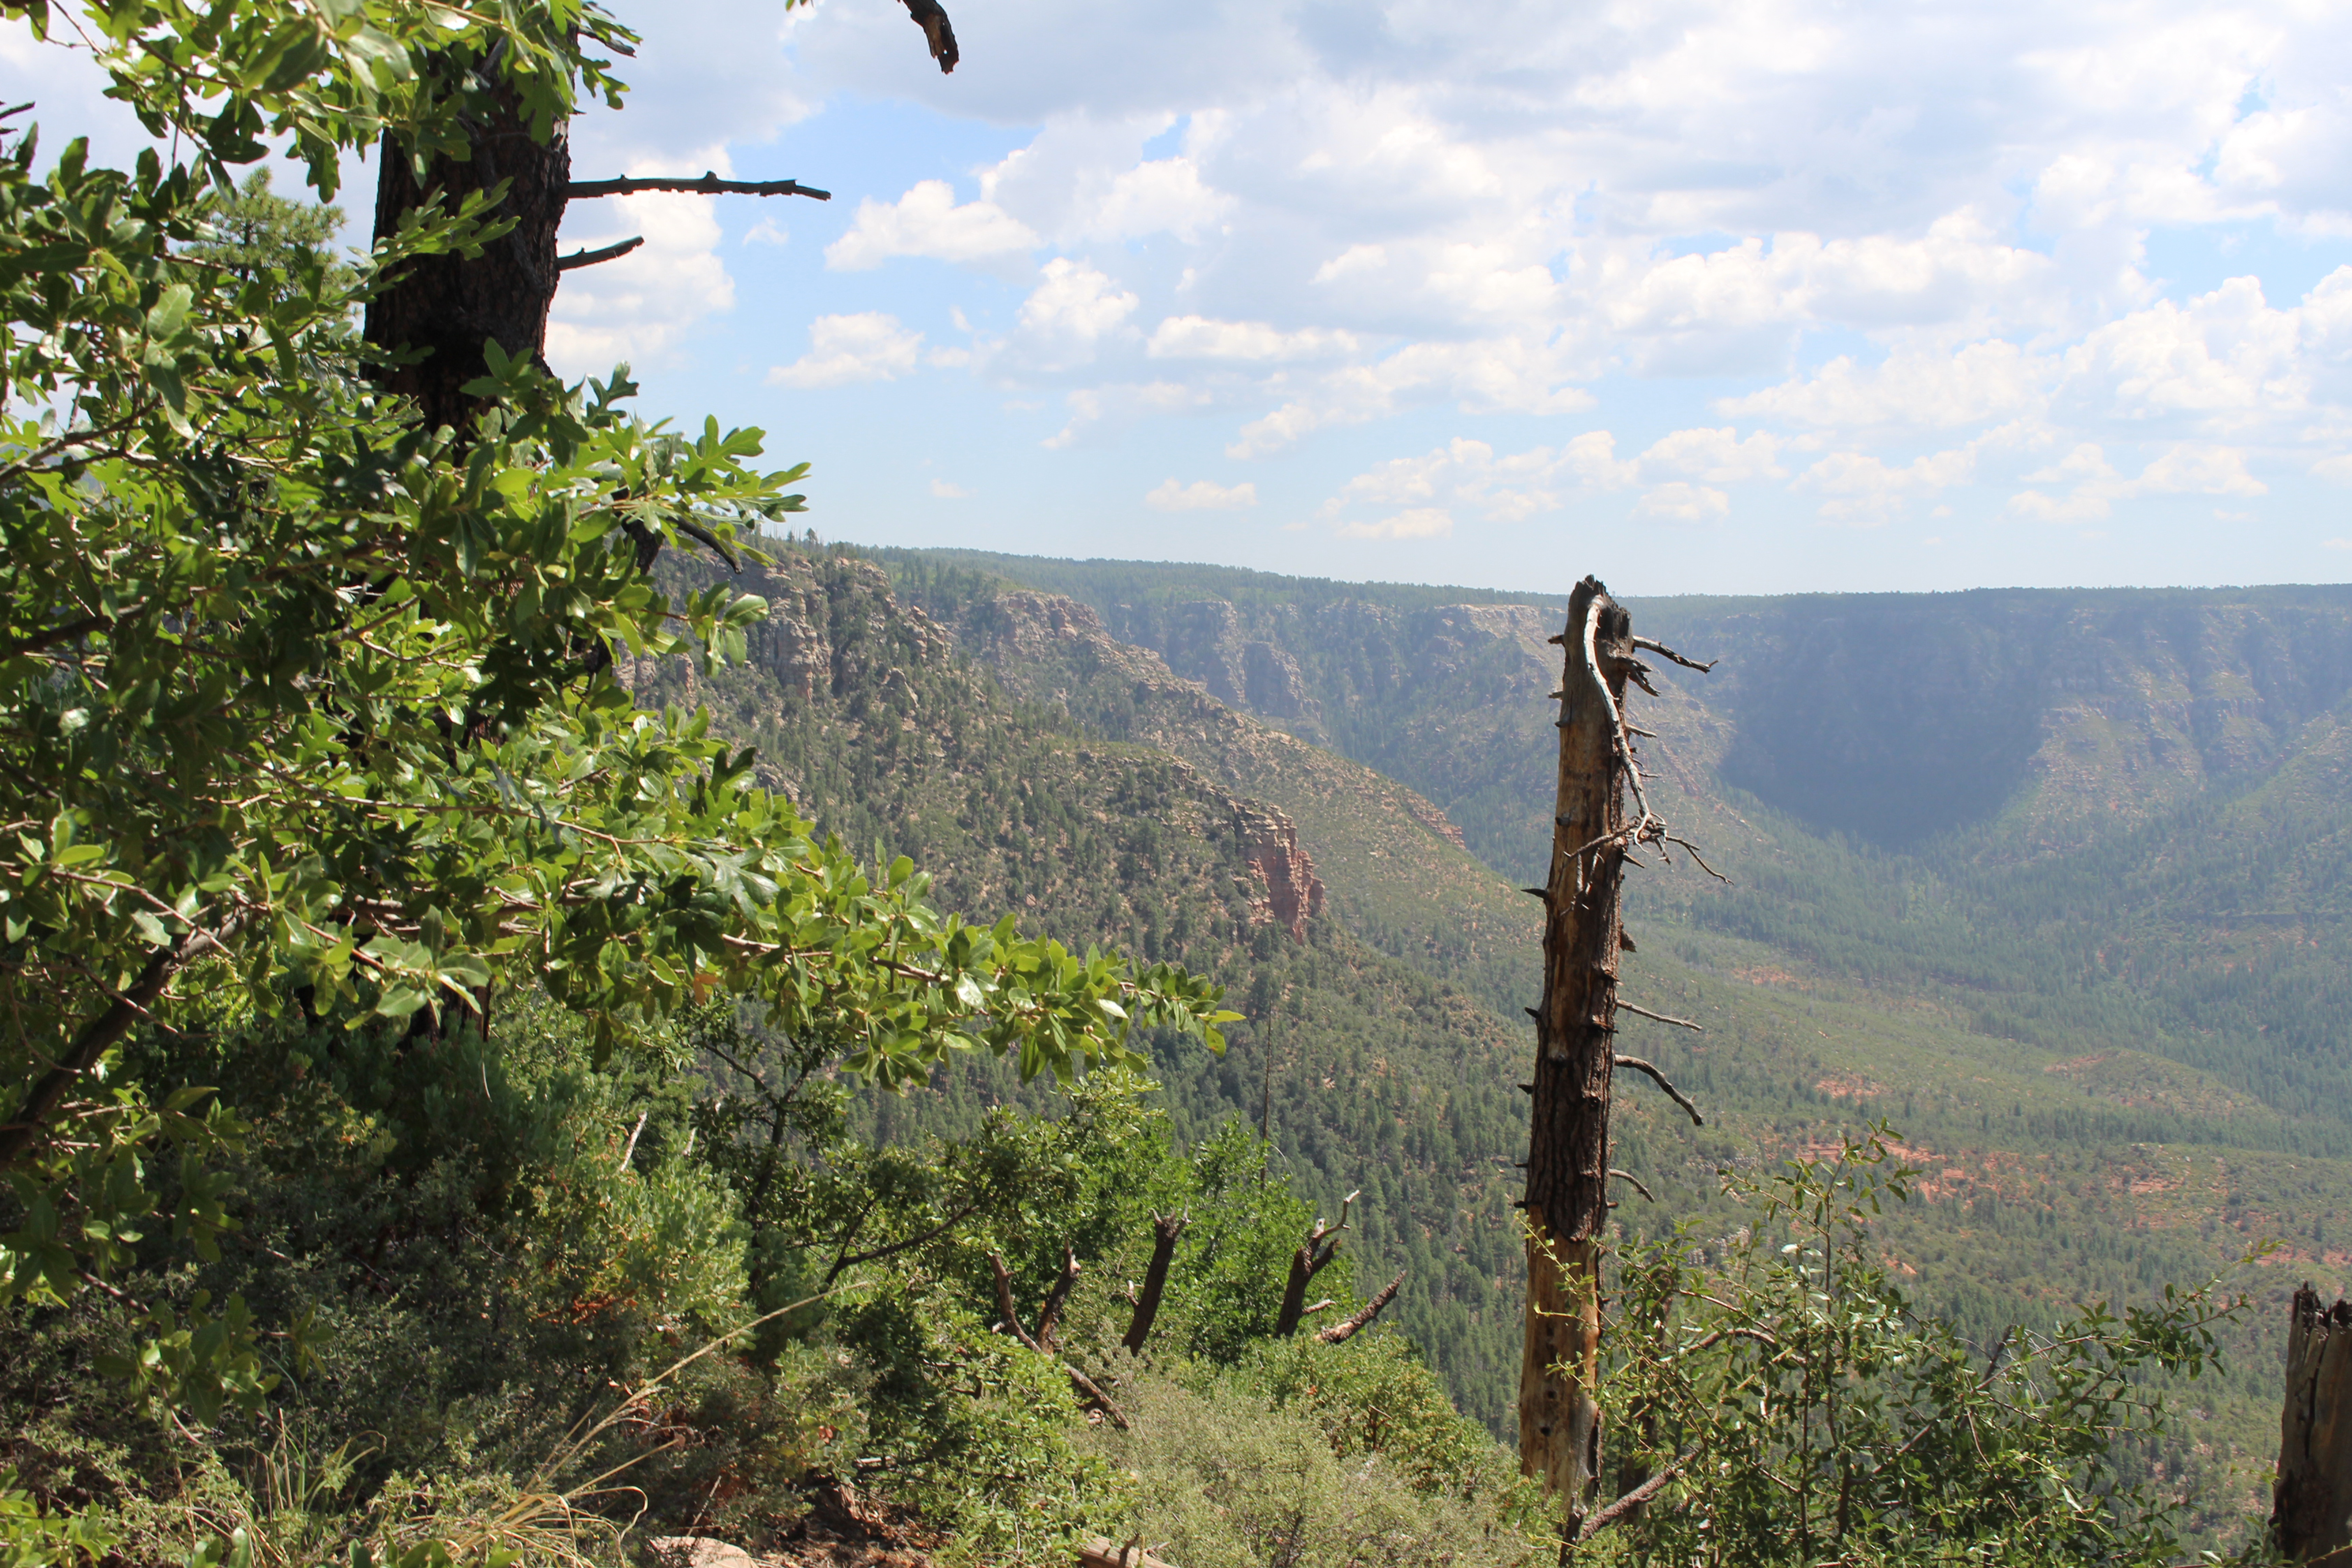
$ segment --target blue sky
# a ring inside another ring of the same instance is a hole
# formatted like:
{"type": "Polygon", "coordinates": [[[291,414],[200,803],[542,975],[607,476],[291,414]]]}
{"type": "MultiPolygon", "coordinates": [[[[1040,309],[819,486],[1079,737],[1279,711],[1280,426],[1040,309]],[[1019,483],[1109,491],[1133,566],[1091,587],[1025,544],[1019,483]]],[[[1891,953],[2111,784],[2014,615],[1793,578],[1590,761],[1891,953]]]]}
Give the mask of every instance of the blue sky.
{"type": "MultiPolygon", "coordinates": [[[[655,412],[763,426],[778,460],[812,459],[810,522],[830,539],[1205,561],[1321,575],[1560,589],[1589,570],[1629,594],[2334,580],[2352,575],[2352,25],[2335,4],[1831,4],[1790,0],[1559,4],[1230,0],[1114,7],[1069,0],[950,0],[964,60],[942,79],[896,0],[827,0],[787,12],[771,0],[627,0],[614,8],[645,36],[628,109],[578,126],[576,172],[793,175],[835,192],[832,202],[653,195],[578,205],[566,243],[647,237],[632,257],[567,278],[550,353],[572,375],[631,360],[655,412]]],[[[106,119],[86,89],[20,38],[0,47],[0,89],[43,100],[45,134],[106,119]]]]}

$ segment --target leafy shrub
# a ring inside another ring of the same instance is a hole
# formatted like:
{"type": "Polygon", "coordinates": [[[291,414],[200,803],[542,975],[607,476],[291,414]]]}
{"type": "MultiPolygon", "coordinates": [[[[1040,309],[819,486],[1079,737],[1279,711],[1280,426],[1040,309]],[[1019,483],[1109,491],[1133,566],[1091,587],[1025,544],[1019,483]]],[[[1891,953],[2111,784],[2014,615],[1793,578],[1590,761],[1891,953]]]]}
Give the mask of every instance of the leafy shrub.
{"type": "Polygon", "coordinates": [[[1329,1429],[1311,1402],[1276,1405],[1255,1379],[1223,1373],[1186,1383],[1163,1375],[1142,1375],[1124,1393],[1133,1428],[1093,1427],[1083,1441],[1127,1472],[1121,1537],[1139,1535],[1149,1550],[1187,1568],[1501,1568],[1528,1561],[1533,1547],[1492,1489],[1425,1486],[1408,1458],[1377,1449],[1335,1450],[1329,1429]]]}

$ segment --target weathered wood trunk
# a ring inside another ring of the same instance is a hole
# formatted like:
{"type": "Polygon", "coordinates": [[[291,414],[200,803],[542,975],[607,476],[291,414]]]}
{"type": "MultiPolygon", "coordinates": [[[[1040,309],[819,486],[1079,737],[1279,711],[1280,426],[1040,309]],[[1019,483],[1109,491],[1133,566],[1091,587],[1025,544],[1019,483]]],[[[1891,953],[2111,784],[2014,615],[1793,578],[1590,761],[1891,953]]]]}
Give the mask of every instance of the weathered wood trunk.
{"type": "Polygon", "coordinates": [[[1528,1284],[1519,1408],[1520,1465],[1563,1501],[1572,1526],[1591,1501],[1601,1461],[1601,1431],[1596,1388],[1600,1339],[1600,1235],[1604,1224],[1623,847],[1618,841],[1593,844],[1624,826],[1618,723],[1631,658],[1629,616],[1589,576],[1573,592],[1565,632],[1554,848],[1545,897],[1545,991],[1539,1008],[1525,1201],[1528,1284]]]}
{"type": "Polygon", "coordinates": [[[2334,1563],[2352,1543],[2352,1302],[2341,1300],[2326,1309],[2307,1283],[2294,1296],[2289,1333],[2280,1451],[2271,1529],[2279,1551],[2290,1560],[2334,1563]]]}
{"type": "Polygon", "coordinates": [[[548,316],[559,280],[557,234],[564,214],[571,174],[567,129],[559,122],[547,141],[536,140],[518,112],[512,90],[502,90],[493,111],[474,127],[467,160],[436,158],[420,182],[406,154],[388,137],[382,145],[373,235],[380,239],[397,232],[402,217],[439,194],[451,212],[470,194],[509,181],[507,195],[495,213],[514,219],[514,228],[470,258],[454,254],[419,258],[368,306],[363,334],[373,346],[424,352],[419,362],[388,368],[381,379],[386,390],[414,396],[429,424],[463,429],[475,403],[460,389],[485,373],[484,342],[495,340],[508,356],[543,364],[548,316]]]}
{"type": "Polygon", "coordinates": [[[1189,1224],[1189,1215],[1174,1214],[1153,1216],[1154,1244],[1146,1276],[1122,1342],[1130,1353],[1140,1354],[1146,1345],[1163,1299],[1166,1284],[1177,1245],[1189,1224]]]}

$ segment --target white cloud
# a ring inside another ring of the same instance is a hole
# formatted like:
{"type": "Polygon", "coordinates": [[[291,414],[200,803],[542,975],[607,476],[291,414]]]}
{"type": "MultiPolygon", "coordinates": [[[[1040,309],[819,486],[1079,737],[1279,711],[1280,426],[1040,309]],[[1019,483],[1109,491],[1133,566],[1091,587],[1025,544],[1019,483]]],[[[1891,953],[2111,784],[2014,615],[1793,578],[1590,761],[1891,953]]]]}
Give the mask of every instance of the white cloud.
{"type": "Polygon", "coordinates": [[[1110,277],[1089,264],[1056,257],[1043,267],[1038,283],[1020,307],[1014,331],[992,354],[989,367],[1000,375],[1065,372],[1092,363],[1104,339],[1120,331],[1139,303],[1138,295],[1119,288],[1110,277]]]}
{"type": "Polygon", "coordinates": [[[1285,332],[1263,322],[1215,321],[1194,315],[1164,318],[1153,331],[1145,351],[1152,358],[1216,360],[1257,363],[1331,357],[1354,352],[1360,342],[1353,333],[1307,329],[1285,332]]]}
{"type": "Polygon", "coordinates": [[[972,490],[940,479],[933,479],[929,484],[929,493],[936,499],[951,500],[970,499],[976,493],[972,490]]]}
{"type": "Polygon", "coordinates": [[[1275,410],[1244,425],[1226,451],[1230,458],[1259,457],[1285,448],[1319,429],[1366,423],[1410,407],[1452,401],[1468,412],[1556,415],[1580,412],[1593,405],[1591,394],[1567,384],[1567,353],[1559,346],[1525,337],[1454,342],[1416,342],[1373,363],[1349,365],[1322,373],[1275,410]]]}
{"type": "MultiPolygon", "coordinates": [[[[1795,506],[1857,525],[1937,507],[2095,520],[2134,497],[2245,494],[2269,468],[2352,483],[2352,267],[2296,299],[2277,279],[2344,260],[2352,202],[2339,173],[2352,153],[2352,35],[2324,5],[2221,8],[2187,0],[2059,10],[2013,0],[1872,10],[1805,0],[1690,0],[1569,10],[1517,0],[1471,9],[1396,0],[1354,8],[1234,0],[1100,14],[1068,0],[1004,0],[990,20],[989,70],[928,75],[901,15],[800,7],[774,26],[792,46],[753,118],[764,125],[836,95],[987,126],[955,144],[978,189],[936,178],[862,205],[826,258],[837,271],[929,255],[1027,283],[1026,299],[958,295],[983,327],[955,339],[991,403],[1065,401],[1070,418],[1049,446],[1150,441],[1160,422],[1209,417],[1231,456],[1329,466],[1351,448],[1330,432],[1411,419],[1388,452],[1420,453],[1454,414],[1557,421],[1608,403],[1605,416],[1502,439],[1485,459],[1422,458],[1423,499],[1377,500],[1365,483],[1405,480],[1357,460],[1321,478],[1343,509],[1319,526],[1371,529],[1426,510],[1466,530],[1598,489],[1639,493],[1645,515],[1696,521],[1795,506]],[[1639,418],[1645,442],[1622,452],[1599,430],[1570,467],[1567,430],[1639,418]],[[2059,472],[2078,447],[2115,458],[2106,472],[2059,472]]],[[[870,300],[836,275],[815,310],[865,310],[870,300]]],[[[646,313],[715,296],[718,275],[676,296],[642,295],[646,313]]]]}
{"type": "Polygon", "coordinates": [[[1143,163],[1117,174],[1108,189],[1074,226],[1076,234],[1087,238],[1120,241],[1164,232],[1190,244],[1218,226],[1233,206],[1231,199],[1205,186],[1191,159],[1175,158],[1143,163]]]}
{"type": "Polygon", "coordinates": [[[2231,447],[2182,444],[2172,446],[2147,463],[2137,479],[2125,479],[2096,444],[2076,445],[2059,463],[2025,476],[2027,483],[2063,490],[2054,495],[2038,488],[2019,492],[2009,502],[2011,511],[2031,520],[2055,522],[2092,521],[2108,517],[2114,501],[2163,494],[2189,494],[2257,496],[2268,493],[2267,488],[2246,469],[2244,452],[2231,447]]]}
{"type": "Polygon", "coordinates": [[[767,245],[781,247],[789,244],[789,232],[770,219],[763,217],[743,235],[742,243],[746,245],[767,245]]]}
{"type": "Polygon", "coordinates": [[[909,188],[896,204],[862,200],[852,227],[824,249],[827,268],[842,270],[870,269],[895,257],[920,257],[961,263],[983,261],[1034,251],[1041,242],[1033,231],[992,203],[983,200],[957,205],[951,187],[942,180],[925,180],[909,188]]]}
{"type": "MultiPolygon", "coordinates": [[[[646,243],[624,257],[565,273],[551,316],[546,344],[550,363],[567,374],[604,374],[624,360],[641,369],[662,363],[688,331],[705,317],[730,311],[735,304],[734,284],[718,253],[723,237],[712,197],[677,193],[642,193],[579,204],[572,210],[595,221],[567,224],[562,248],[593,249],[640,235],[646,243]]],[[[640,166],[629,172],[640,175],[666,172],[640,166]]]]}
{"type": "Polygon", "coordinates": [[[2002,339],[1969,342],[1957,350],[1908,347],[1898,350],[1877,365],[1864,370],[1851,355],[1839,355],[1807,378],[1788,381],[1759,392],[1720,400],[1717,406],[1726,415],[1856,431],[1898,426],[1945,428],[2013,417],[2041,405],[2059,366],[2002,339]]]}
{"type": "Polygon", "coordinates": [[[1446,537],[1454,532],[1454,520],[1446,511],[1435,508],[1416,508],[1374,521],[1351,521],[1340,523],[1334,531],[1341,538],[1370,540],[1400,540],[1446,537]]]}
{"type": "Polygon", "coordinates": [[[1461,437],[1420,457],[1385,460],[1350,479],[1318,510],[1344,537],[1371,537],[1360,531],[1373,526],[1349,516],[1351,511],[1404,506],[1413,517],[1444,513],[1450,531],[1454,512],[1473,511],[1493,521],[1515,522],[1560,508],[1570,492],[1616,489],[1633,481],[1639,466],[1615,459],[1613,437],[1606,430],[1585,433],[1559,448],[1545,447],[1498,458],[1486,442],[1461,437]]]}
{"type": "Polygon", "coordinates": [[[1670,521],[1698,522],[1716,521],[1727,516],[1729,510],[1729,497],[1725,491],[1706,486],[1675,480],[1644,491],[1636,507],[1637,515],[1670,521]]]}
{"type": "Polygon", "coordinates": [[[1786,471],[1776,460],[1783,442],[1770,433],[1758,432],[1740,441],[1734,428],[1685,428],[1663,437],[1642,454],[1638,465],[1643,477],[1673,474],[1723,483],[1786,477],[1786,471]]]}
{"type": "Polygon", "coordinates": [[[772,368],[766,378],[770,384],[808,389],[832,387],[875,380],[890,380],[915,372],[922,334],[904,327],[894,315],[871,311],[847,315],[819,316],[810,326],[810,351],[793,364],[772,368]]]}
{"type": "Polygon", "coordinates": [[[1177,382],[1162,380],[1145,383],[1113,383],[1072,390],[1066,398],[1071,417],[1064,428],[1044,443],[1050,448],[1061,449],[1084,445],[1106,443],[1145,419],[1200,410],[1213,401],[1209,392],[1177,382]]]}
{"type": "MultiPolygon", "coordinates": [[[[1964,484],[1975,478],[1980,442],[1965,447],[1923,455],[1906,464],[1890,464],[1874,455],[1848,450],[1830,453],[1811,465],[1791,488],[1824,495],[1818,512],[1824,521],[1867,527],[1885,522],[1902,511],[1912,498],[1964,484]]],[[[1952,509],[1939,504],[1930,515],[1948,516],[1952,509]]],[[[1988,439],[1999,441],[2006,431],[1988,439]]]]}
{"type": "Polygon", "coordinates": [[[2307,389],[2297,353],[2303,328],[2297,312],[2274,310],[2266,303],[2259,279],[2242,276],[2180,305],[2166,300],[2097,329],[2066,355],[2067,399],[2077,416],[2105,410],[2126,418],[2202,417],[2227,427],[2252,417],[2269,417],[2307,406],[2307,389]]]}
{"type": "Polygon", "coordinates": [[[1155,510],[1168,511],[1245,509],[1257,505],[1256,487],[1251,481],[1227,487],[1202,479],[1182,486],[1171,476],[1145,495],[1145,503],[1155,510]]]}

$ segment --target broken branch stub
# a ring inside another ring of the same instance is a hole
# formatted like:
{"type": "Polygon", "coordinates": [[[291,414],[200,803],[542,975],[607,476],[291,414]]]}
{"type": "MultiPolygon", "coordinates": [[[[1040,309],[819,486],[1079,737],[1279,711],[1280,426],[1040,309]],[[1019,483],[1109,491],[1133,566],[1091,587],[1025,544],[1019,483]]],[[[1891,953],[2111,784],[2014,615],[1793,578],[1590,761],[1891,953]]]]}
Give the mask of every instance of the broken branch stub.
{"type": "Polygon", "coordinates": [[[1358,1312],[1347,1320],[1319,1331],[1315,1337],[1320,1343],[1342,1343],[1370,1324],[1397,1294],[1408,1272],[1401,1268],[1397,1275],[1358,1312]]]}

